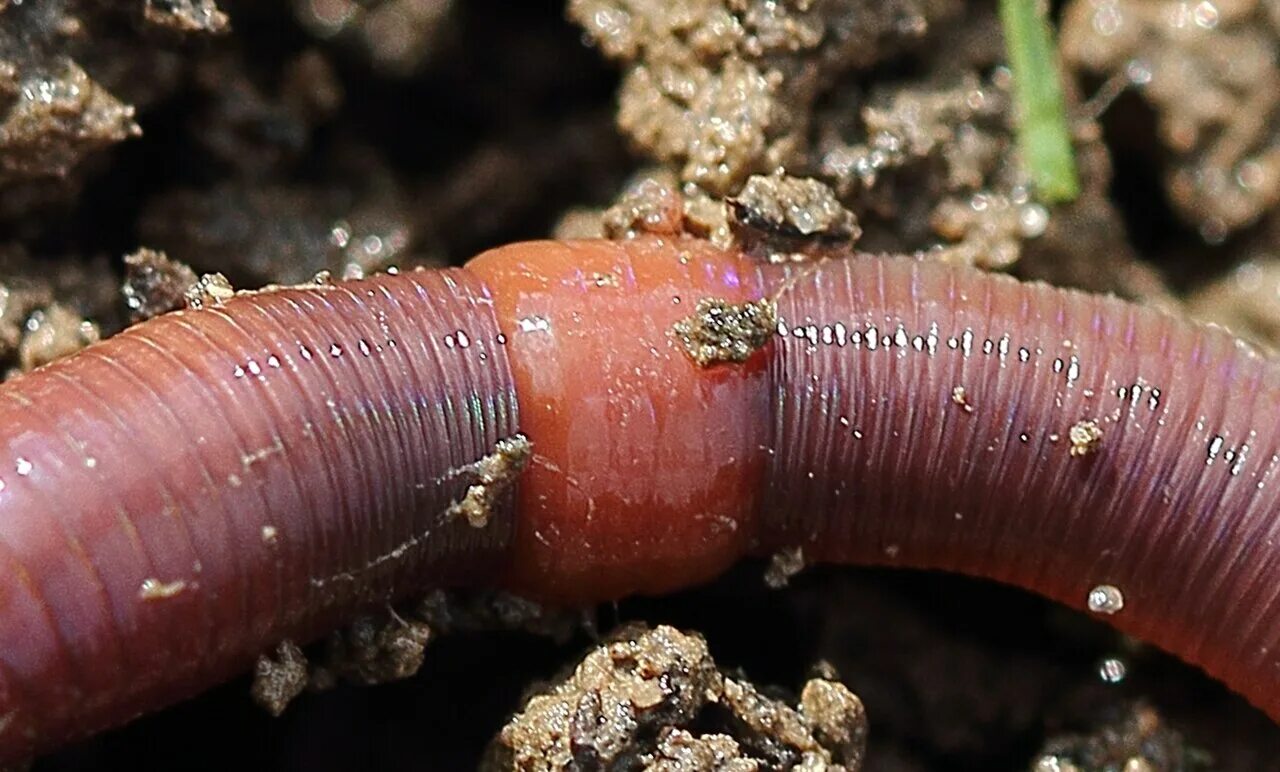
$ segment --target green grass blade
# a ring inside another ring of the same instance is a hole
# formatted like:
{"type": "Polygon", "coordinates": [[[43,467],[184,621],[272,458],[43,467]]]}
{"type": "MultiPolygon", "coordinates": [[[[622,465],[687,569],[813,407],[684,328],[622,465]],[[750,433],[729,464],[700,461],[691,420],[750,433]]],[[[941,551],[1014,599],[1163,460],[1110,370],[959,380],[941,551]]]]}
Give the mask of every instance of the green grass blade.
{"type": "Polygon", "coordinates": [[[1067,121],[1065,104],[1057,55],[1047,11],[1047,3],[1040,0],[1000,0],[1000,17],[1006,41],[1008,58],[1014,77],[1014,93],[1019,145],[1040,198],[1049,204],[1073,201],[1079,195],[1079,184],[1067,121]]]}

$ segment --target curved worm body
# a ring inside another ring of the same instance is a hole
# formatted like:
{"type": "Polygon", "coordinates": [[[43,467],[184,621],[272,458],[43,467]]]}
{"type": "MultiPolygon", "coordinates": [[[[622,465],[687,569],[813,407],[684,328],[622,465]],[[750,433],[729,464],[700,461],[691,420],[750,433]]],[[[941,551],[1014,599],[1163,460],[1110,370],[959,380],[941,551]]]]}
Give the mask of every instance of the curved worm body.
{"type": "Polygon", "coordinates": [[[1125,303],[925,262],[866,257],[779,270],[689,239],[534,244],[497,249],[457,269],[237,297],[220,307],[165,316],[0,387],[0,759],[15,758],[130,718],[233,675],[282,638],[308,639],[367,605],[391,601],[426,585],[490,581],[542,599],[579,602],[666,591],[709,578],[746,553],[800,547],[808,559],[949,569],[1011,582],[1082,609],[1097,586],[1116,626],[1198,664],[1280,720],[1280,369],[1222,333],[1125,303]],[[740,363],[697,366],[670,330],[709,297],[731,304],[773,298],[777,331],[759,352],[740,363]],[[520,432],[535,450],[514,495],[493,495],[479,524],[457,516],[486,454],[520,432]]]}

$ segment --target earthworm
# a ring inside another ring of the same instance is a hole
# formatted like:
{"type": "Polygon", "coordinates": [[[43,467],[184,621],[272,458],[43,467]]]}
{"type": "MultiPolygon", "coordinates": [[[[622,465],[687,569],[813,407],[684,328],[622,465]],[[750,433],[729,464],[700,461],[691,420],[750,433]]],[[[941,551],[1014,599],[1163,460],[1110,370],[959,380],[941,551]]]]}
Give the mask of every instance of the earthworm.
{"type": "Polygon", "coordinates": [[[431,586],[492,584],[543,600],[573,604],[665,592],[710,578],[744,555],[797,551],[807,560],[944,569],[1002,580],[1101,615],[1116,626],[1200,666],[1280,721],[1280,518],[1274,517],[1280,495],[1280,369],[1226,333],[1136,305],[915,258],[864,256],[777,267],[692,239],[672,237],[616,242],[536,242],[489,251],[464,267],[243,294],[211,307],[169,313],[0,387],[0,760],[23,757],[170,703],[239,672],[282,639],[308,640],[355,613],[431,586]],[[514,484],[485,465],[516,447],[514,484]]]}

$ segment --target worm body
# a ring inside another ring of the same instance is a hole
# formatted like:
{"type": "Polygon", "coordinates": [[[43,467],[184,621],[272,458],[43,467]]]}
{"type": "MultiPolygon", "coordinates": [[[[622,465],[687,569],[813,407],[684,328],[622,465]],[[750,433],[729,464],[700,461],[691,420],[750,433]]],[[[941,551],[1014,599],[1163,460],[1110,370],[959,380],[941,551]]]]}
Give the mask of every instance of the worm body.
{"type": "Polygon", "coordinates": [[[498,510],[484,529],[441,516],[468,490],[467,468],[516,430],[515,401],[489,297],[469,273],[451,270],[268,293],[234,300],[224,307],[166,316],[0,388],[0,757],[9,759],[115,724],[234,675],[285,636],[308,640],[366,605],[383,602],[423,582],[450,582],[483,572],[505,550],[513,525],[508,508],[498,510]]]}
{"type": "Polygon", "coordinates": [[[1114,624],[1201,666],[1280,720],[1280,517],[1280,370],[1222,333],[1119,302],[920,261],[863,257],[780,270],[688,240],[519,244],[480,256],[466,268],[238,297],[223,307],[164,316],[0,388],[0,758],[14,758],[158,707],[235,673],[282,638],[306,639],[365,605],[393,600],[426,584],[493,581],[543,599],[582,602],[665,591],[709,578],[743,554],[799,547],[809,559],[940,568],[1001,579],[1082,609],[1094,588],[1107,588],[1114,624]],[[733,304],[772,298],[778,313],[773,338],[746,362],[700,367],[688,358],[670,330],[709,297],[733,304]],[[519,431],[535,449],[510,507],[502,496],[483,528],[452,517],[481,458],[519,431]]]}

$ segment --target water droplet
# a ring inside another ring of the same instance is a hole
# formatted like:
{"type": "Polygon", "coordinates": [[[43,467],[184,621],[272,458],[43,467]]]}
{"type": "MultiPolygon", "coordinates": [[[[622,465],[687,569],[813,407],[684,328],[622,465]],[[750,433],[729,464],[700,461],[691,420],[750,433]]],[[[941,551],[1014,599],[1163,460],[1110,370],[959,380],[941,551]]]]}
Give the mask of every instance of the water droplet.
{"type": "Polygon", "coordinates": [[[538,316],[531,316],[518,320],[518,325],[521,330],[525,332],[542,331],[550,331],[550,323],[546,318],[538,316]]]}
{"type": "Polygon", "coordinates": [[[1109,657],[1104,659],[1099,663],[1098,672],[1100,678],[1105,682],[1111,684],[1117,684],[1123,681],[1127,674],[1127,668],[1123,660],[1113,657],[1109,657]]]}
{"type": "Polygon", "coordinates": [[[1214,3],[1205,0],[1197,4],[1192,12],[1192,16],[1197,26],[1203,29],[1210,30],[1217,27],[1219,20],[1219,12],[1214,3]]]}
{"type": "Polygon", "coordinates": [[[1090,591],[1087,597],[1087,605],[1091,612],[1110,615],[1118,612],[1124,608],[1124,600],[1122,592],[1118,587],[1103,584],[1096,586],[1090,591]]]}
{"type": "Polygon", "coordinates": [[[335,343],[331,345],[329,351],[332,357],[336,358],[341,356],[342,352],[341,346],[335,343]]]}
{"type": "Polygon", "coordinates": [[[1047,228],[1049,221],[1049,212],[1043,205],[1036,203],[1028,203],[1019,209],[1019,224],[1022,236],[1029,239],[1043,235],[1047,228]]]}
{"type": "Polygon", "coordinates": [[[28,476],[33,469],[33,464],[27,459],[19,456],[16,460],[15,468],[18,475],[23,476],[28,476]]]}

